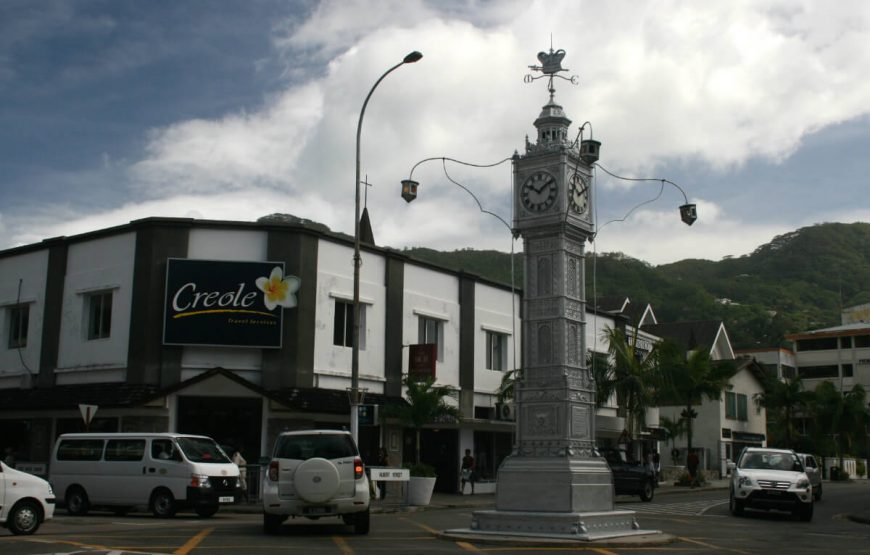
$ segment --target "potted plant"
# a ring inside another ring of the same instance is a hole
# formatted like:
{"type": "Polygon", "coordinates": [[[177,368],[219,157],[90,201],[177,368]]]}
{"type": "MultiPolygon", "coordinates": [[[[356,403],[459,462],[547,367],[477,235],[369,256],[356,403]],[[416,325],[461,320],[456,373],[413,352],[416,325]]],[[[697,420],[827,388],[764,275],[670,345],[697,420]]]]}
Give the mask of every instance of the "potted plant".
{"type": "Polygon", "coordinates": [[[458,398],[458,391],[450,386],[435,385],[435,377],[418,378],[408,375],[402,380],[406,390],[406,403],[399,405],[389,405],[383,413],[385,417],[396,418],[415,431],[415,449],[414,464],[410,465],[409,505],[428,505],[437,479],[434,468],[421,462],[421,431],[424,426],[450,418],[458,419],[461,415],[457,407],[447,403],[448,398],[458,398]]]}

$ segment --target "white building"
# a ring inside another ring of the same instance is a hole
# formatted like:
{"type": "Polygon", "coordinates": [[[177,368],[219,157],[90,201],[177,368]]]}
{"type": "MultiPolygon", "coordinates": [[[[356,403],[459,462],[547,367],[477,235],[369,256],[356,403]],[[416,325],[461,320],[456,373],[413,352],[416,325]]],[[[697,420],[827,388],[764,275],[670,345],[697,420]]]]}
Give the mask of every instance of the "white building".
{"type": "MultiPolygon", "coordinates": [[[[350,384],[353,243],[350,238],[307,225],[266,221],[255,223],[151,218],[78,236],[57,238],[0,252],[0,312],[4,344],[0,351],[0,438],[18,451],[18,459],[39,466],[47,461],[54,438],[60,433],[85,429],[79,405],[97,405],[91,431],[173,431],[202,433],[242,449],[249,463],[268,455],[274,437],[283,429],[349,425],[348,388],[350,384]],[[260,287],[276,287],[273,300],[260,287]]],[[[425,429],[424,460],[439,467],[439,488],[455,492],[460,458],[465,447],[475,450],[483,476],[494,476],[497,465],[512,447],[514,422],[497,419],[495,397],[502,377],[518,360],[519,299],[510,286],[412,259],[396,251],[363,244],[361,275],[360,387],[367,389],[366,404],[402,403],[402,375],[408,372],[408,345],[437,343],[437,383],[458,388],[463,421],[425,429]]],[[[362,422],[359,447],[370,458],[380,445],[387,447],[395,464],[412,456],[411,437],[398,423],[362,422]]]]}
{"type": "MultiPolygon", "coordinates": [[[[763,368],[752,359],[739,359],[737,363],[737,370],[723,394],[716,400],[703,399],[701,403],[693,407],[697,415],[693,423],[693,434],[692,447],[701,449],[701,468],[725,475],[727,462],[734,459],[745,446],[766,446],[766,412],[754,404],[754,397],[763,391],[762,380],[763,368]]],[[[735,356],[724,325],[721,321],[698,321],[648,325],[643,328],[647,332],[672,341],[684,348],[687,353],[699,349],[708,349],[713,360],[734,360],[735,356]]],[[[680,419],[685,406],[664,406],[659,408],[661,416],[676,420],[680,419]]],[[[676,465],[684,465],[686,460],[687,437],[680,437],[674,441],[679,454],[676,465]]],[[[670,463],[670,454],[662,453],[663,461],[670,463]]]]}

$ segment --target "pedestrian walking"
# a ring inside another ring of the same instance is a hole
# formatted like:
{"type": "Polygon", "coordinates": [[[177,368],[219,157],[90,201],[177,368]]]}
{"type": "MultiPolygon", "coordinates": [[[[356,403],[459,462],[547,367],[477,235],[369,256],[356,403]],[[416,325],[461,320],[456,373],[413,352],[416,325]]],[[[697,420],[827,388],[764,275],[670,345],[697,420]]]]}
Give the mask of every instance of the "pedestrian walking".
{"type": "Polygon", "coordinates": [[[466,482],[468,482],[471,486],[471,494],[474,494],[475,468],[475,461],[469,448],[465,450],[465,455],[462,460],[461,469],[461,492],[463,495],[466,482]]]}
{"type": "Polygon", "coordinates": [[[246,467],[247,463],[238,448],[233,448],[232,462],[236,464],[239,468],[239,476],[242,495],[245,501],[248,501],[248,493],[246,477],[247,477],[247,469],[246,467]]]}
{"type": "Polygon", "coordinates": [[[698,475],[699,457],[695,450],[693,450],[688,453],[687,458],[687,467],[689,475],[690,485],[692,488],[696,487],[700,483],[698,475]]]}

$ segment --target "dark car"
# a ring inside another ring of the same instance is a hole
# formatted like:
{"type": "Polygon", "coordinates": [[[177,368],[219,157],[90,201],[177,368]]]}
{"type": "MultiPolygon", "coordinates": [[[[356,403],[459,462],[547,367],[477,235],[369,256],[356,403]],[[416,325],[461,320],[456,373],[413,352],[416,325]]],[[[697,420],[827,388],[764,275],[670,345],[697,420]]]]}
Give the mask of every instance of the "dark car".
{"type": "Polygon", "coordinates": [[[615,492],[618,495],[638,495],[642,501],[648,502],[652,500],[657,482],[654,471],[648,466],[629,458],[624,450],[616,449],[604,449],[599,451],[608,464],[612,472],[615,492]]]}

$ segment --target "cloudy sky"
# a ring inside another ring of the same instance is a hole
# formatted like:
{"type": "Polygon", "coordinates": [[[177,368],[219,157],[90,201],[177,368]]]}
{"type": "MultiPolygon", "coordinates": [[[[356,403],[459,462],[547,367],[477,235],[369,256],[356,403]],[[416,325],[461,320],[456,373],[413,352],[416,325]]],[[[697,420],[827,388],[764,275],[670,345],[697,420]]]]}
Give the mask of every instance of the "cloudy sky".
{"type": "MultiPolygon", "coordinates": [[[[718,259],[746,254],[777,235],[817,223],[870,221],[870,73],[870,3],[863,0],[642,1],[330,0],[80,0],[0,1],[0,249],[157,216],[249,221],[279,211],[322,222],[334,230],[353,233],[356,124],[364,98],[380,75],[414,49],[425,54],[421,62],[400,67],[382,82],[368,104],[362,133],[362,172],[371,184],[367,197],[377,244],[451,249],[471,247],[511,250],[510,233],[499,220],[481,212],[468,194],[448,180],[440,161],[423,163],[413,174],[421,183],[418,200],[409,205],[399,197],[399,182],[424,157],[448,157],[487,166],[521,152],[547,94],[545,80],[523,83],[540,50],[565,49],[565,76],[576,75],[578,86],[558,80],[556,98],[573,121],[572,134],[586,120],[602,146],[601,165],[614,174],[636,178],[665,178],[679,185],[698,207],[699,219],[691,228],[679,222],[680,190],[667,184],[661,192],[659,181],[620,181],[599,170],[596,177],[597,252],[619,251],[656,265],[686,258],[718,259]]],[[[508,163],[485,168],[448,164],[449,176],[474,192],[485,209],[511,221],[511,171],[508,163]]]]}

